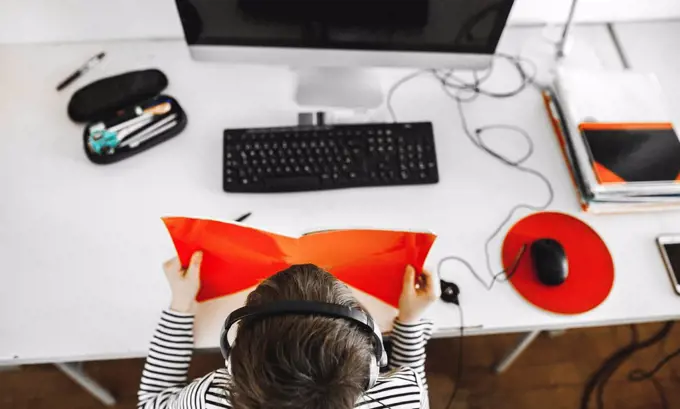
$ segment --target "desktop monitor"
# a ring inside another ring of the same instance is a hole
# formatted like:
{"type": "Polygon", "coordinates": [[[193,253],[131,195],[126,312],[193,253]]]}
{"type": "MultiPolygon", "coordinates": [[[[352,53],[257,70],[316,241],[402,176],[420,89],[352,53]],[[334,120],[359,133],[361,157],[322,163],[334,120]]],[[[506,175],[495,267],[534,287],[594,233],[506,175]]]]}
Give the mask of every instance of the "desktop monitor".
{"type": "MultiPolygon", "coordinates": [[[[482,69],[489,66],[504,28],[514,0],[175,0],[191,55],[195,60],[292,65],[301,74],[297,98],[302,105],[325,105],[305,103],[321,94],[343,93],[347,104],[377,91],[368,71],[358,67],[401,67],[482,69]]],[[[379,104],[382,99],[372,94],[371,104],[379,104]]],[[[319,99],[333,100],[333,94],[319,99]]]]}

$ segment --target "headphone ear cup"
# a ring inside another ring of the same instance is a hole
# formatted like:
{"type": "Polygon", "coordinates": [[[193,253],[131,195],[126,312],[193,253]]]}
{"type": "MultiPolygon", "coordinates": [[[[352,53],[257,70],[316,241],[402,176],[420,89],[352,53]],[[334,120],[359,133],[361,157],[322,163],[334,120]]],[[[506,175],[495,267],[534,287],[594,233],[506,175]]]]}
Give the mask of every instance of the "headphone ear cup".
{"type": "Polygon", "coordinates": [[[378,379],[380,371],[377,360],[376,360],[375,356],[372,356],[371,359],[369,371],[369,380],[366,391],[372,389],[375,385],[378,379]]]}
{"type": "Polygon", "coordinates": [[[225,360],[225,361],[229,359],[230,349],[231,349],[227,338],[227,333],[223,328],[220,340],[220,348],[222,355],[225,360]]]}
{"type": "Polygon", "coordinates": [[[387,360],[387,356],[384,345],[381,332],[379,328],[375,325],[374,332],[375,338],[379,344],[376,349],[376,352],[374,352],[374,356],[379,350],[380,354],[379,356],[375,355],[375,360],[379,370],[379,368],[386,367],[388,363],[387,360]]]}

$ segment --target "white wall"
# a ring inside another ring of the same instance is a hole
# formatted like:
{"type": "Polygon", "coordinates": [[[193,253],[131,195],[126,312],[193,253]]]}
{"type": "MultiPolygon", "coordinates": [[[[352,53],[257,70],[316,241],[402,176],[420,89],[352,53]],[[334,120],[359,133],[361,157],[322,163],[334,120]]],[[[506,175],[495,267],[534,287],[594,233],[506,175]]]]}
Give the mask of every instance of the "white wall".
{"type": "MultiPolygon", "coordinates": [[[[57,42],[120,39],[153,38],[182,38],[181,26],[175,10],[174,0],[0,0],[0,43],[37,42],[57,42]]],[[[576,18],[580,22],[632,21],[656,19],[680,18],[680,0],[580,0],[576,18]]],[[[571,0],[517,0],[511,18],[511,24],[527,24],[564,21],[571,0]]]]}

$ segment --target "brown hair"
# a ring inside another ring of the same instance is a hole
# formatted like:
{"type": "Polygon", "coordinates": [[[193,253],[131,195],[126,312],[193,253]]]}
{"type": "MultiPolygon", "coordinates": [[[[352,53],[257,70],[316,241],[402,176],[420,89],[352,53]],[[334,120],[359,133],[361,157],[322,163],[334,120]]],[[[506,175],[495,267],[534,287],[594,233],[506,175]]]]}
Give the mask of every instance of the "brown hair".
{"type": "MultiPolygon", "coordinates": [[[[370,362],[373,351],[371,336],[347,320],[316,316],[288,315],[241,322],[230,356],[232,377],[228,388],[233,409],[277,409],[284,408],[307,409],[352,409],[368,383],[370,362]]],[[[311,264],[293,266],[271,277],[259,285],[247,298],[246,305],[253,306],[281,300],[301,300],[327,302],[357,308],[361,308],[347,286],[325,271],[311,264]]]]}

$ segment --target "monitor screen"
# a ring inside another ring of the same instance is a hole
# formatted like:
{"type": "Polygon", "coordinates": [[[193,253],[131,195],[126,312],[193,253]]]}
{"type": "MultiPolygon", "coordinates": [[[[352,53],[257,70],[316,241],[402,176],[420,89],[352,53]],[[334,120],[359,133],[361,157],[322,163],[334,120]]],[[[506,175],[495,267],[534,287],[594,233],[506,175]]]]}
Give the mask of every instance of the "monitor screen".
{"type": "Polygon", "coordinates": [[[357,50],[390,51],[408,51],[448,53],[493,54],[496,47],[514,0],[176,0],[187,41],[190,45],[202,45],[357,50]]]}

